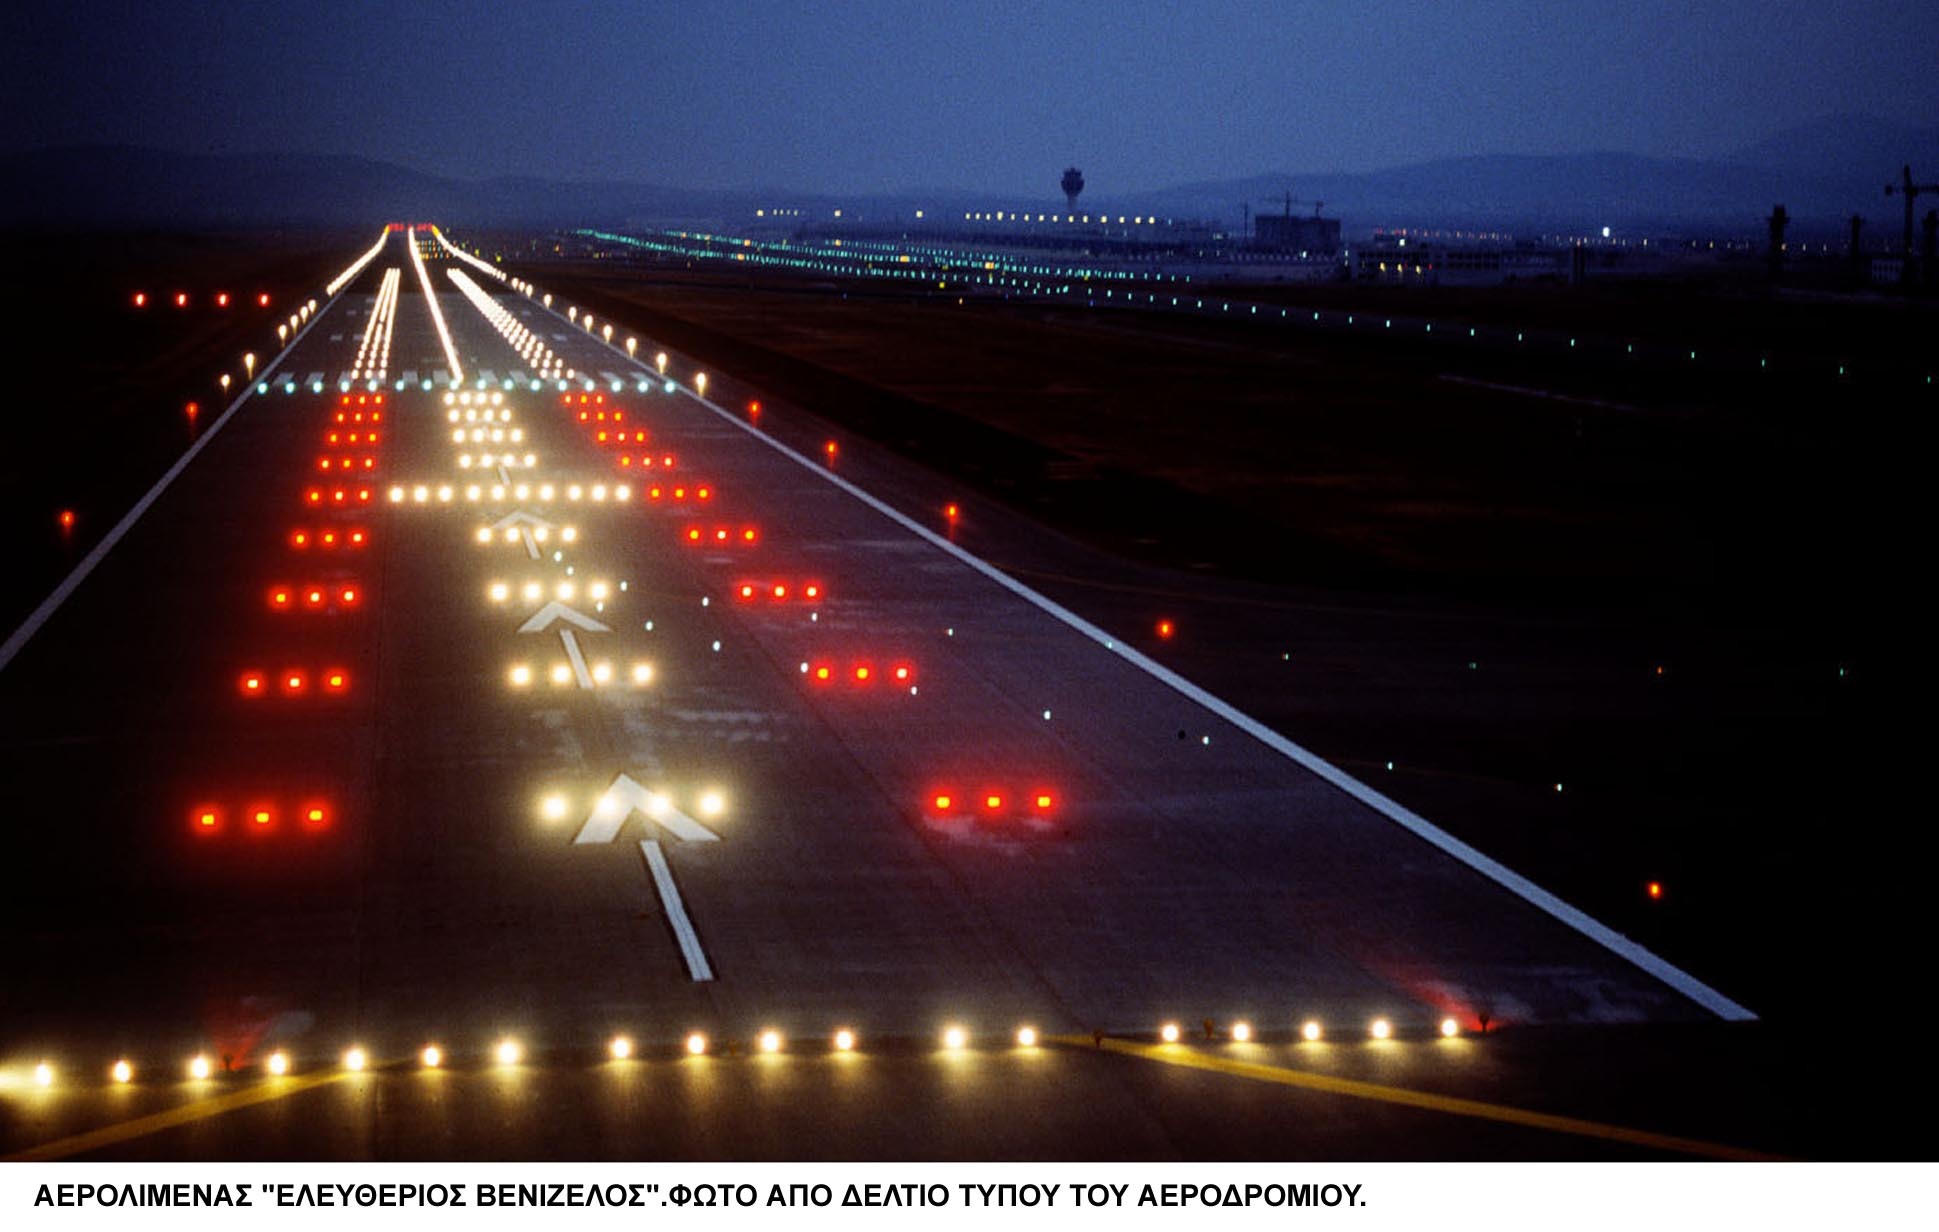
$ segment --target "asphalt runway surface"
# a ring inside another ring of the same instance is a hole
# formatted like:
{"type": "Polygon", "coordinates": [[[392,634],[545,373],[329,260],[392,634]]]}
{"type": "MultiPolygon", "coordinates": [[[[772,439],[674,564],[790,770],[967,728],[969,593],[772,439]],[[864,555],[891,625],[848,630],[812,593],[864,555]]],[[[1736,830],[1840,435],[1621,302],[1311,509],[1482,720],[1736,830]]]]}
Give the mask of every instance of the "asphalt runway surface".
{"type": "MultiPolygon", "coordinates": [[[[0,1005],[9,1094],[8,1149],[23,1149],[258,1078],[272,1053],[317,1076],[355,1045],[387,1067],[82,1152],[518,1157],[563,1119],[629,1106],[601,1052],[616,1033],[668,1054],[633,1064],[703,1106],[803,1086],[821,1094],[764,1128],[682,1139],[684,1155],[845,1156],[825,1127],[876,1107],[888,1080],[929,1134],[897,1138],[894,1117],[852,1141],[852,1154],[991,1155],[1244,1155],[1245,1122],[1220,1135],[1165,1119],[1216,1084],[1256,1103],[1274,1088],[1097,1046],[1100,1038],[1146,1040],[1166,1021],[1227,1050],[1240,1021],[1287,1050],[1300,1023],[1360,1042],[1381,1019],[1416,1065],[1497,1043],[1476,1033],[1747,1020],[1749,1012],[1518,879],[950,544],[947,517],[925,527],[869,496],[869,463],[779,449],[742,408],[709,404],[677,357],[664,376],[540,304],[422,246],[464,380],[459,384],[399,232],[210,432],[201,450],[0,670],[0,797],[15,826],[0,1005]],[[273,1110],[421,1090],[428,1081],[478,1100],[544,1104],[481,1135],[404,1117],[376,1137],[355,1113],[296,1121],[273,1110]],[[690,1032],[753,1053],[767,1029],[818,1054],[678,1059],[690,1032]],[[30,1103],[38,1060],[89,1085],[65,1115],[30,1103]],[[1018,1051],[1009,1041],[1023,1024],[1072,1043],[1018,1051]],[[453,267],[491,294],[494,322],[445,273],[453,267]],[[435,1042],[455,1063],[430,1076],[411,1060],[435,1042]],[[532,1060],[493,1068],[493,1047],[510,1037],[532,1060]],[[829,1056],[838,1028],[877,1048],[829,1056]],[[1112,1110],[1114,1099],[1162,1109],[1154,1123],[1112,1110]],[[204,1084],[179,1077],[196,1054],[218,1073],[204,1084]],[[124,1057],[138,1081],[103,1078],[124,1057]]],[[[1342,1154],[1573,1154],[1595,1138],[1494,1123],[1466,1149],[1396,1123],[1450,1115],[1417,1109],[1361,1123],[1342,1154]]],[[[1383,1110],[1378,1096],[1305,1095],[1383,1110]]]]}

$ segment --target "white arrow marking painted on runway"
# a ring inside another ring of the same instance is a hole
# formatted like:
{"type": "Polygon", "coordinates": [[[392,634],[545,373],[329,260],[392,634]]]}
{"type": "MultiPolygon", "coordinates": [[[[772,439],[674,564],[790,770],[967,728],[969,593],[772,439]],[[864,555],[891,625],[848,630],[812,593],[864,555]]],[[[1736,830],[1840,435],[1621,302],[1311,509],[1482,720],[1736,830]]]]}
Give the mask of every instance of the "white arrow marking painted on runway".
{"type": "MultiPolygon", "coordinates": [[[[542,528],[549,531],[555,527],[553,523],[521,510],[516,510],[493,524],[492,529],[496,531],[516,527],[530,559],[538,560],[541,556],[534,534],[534,528],[542,528]]],[[[499,475],[503,479],[502,468],[499,475]]]]}
{"type": "Polygon", "coordinates": [[[627,774],[621,772],[596,803],[574,840],[575,845],[610,843],[617,837],[625,821],[636,812],[683,841],[694,842],[720,841],[717,834],[681,810],[664,796],[650,792],[627,774]]]}
{"type": "MultiPolygon", "coordinates": [[[[610,632],[610,627],[554,599],[547,603],[520,626],[518,633],[541,633],[562,622],[589,632],[610,632]]],[[[594,685],[573,629],[568,627],[558,630],[578,687],[589,691],[594,685]]]]}
{"type": "Polygon", "coordinates": [[[710,964],[685,909],[665,856],[656,840],[641,840],[640,849],[693,981],[698,982],[712,981],[714,977],[710,964]]]}
{"type": "MultiPolygon", "coordinates": [[[[575,845],[612,843],[627,819],[637,812],[681,841],[690,842],[717,842],[720,836],[673,805],[670,800],[649,791],[625,773],[620,773],[597,802],[574,840],[575,845]]],[[[685,908],[666,856],[657,839],[640,841],[639,849],[693,981],[712,981],[714,973],[685,908]]]]}

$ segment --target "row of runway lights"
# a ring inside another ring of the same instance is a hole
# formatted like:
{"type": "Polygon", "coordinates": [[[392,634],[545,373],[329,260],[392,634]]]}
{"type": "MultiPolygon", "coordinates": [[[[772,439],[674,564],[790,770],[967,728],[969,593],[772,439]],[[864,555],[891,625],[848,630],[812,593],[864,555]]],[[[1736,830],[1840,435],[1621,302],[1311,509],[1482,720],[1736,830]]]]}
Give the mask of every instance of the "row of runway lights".
{"type": "MultiPolygon", "coordinates": [[[[501,1067],[517,1066],[525,1060],[525,1046],[514,1037],[501,1038],[491,1049],[492,1060],[501,1067]]],[[[788,1040],[779,1030],[770,1028],[755,1036],[753,1051],[767,1055],[780,1054],[788,1050],[788,1040]]],[[[938,1038],[943,1051],[960,1052],[975,1043],[967,1028],[951,1024],[938,1038]]],[[[360,1073],[372,1068],[373,1060],[365,1048],[355,1045],[341,1054],[340,1069],[360,1073]]],[[[617,1035],[608,1042],[605,1055],[612,1061],[634,1060],[639,1051],[631,1036],[617,1035]]],[[[190,1080],[208,1080],[216,1074],[216,1064],[207,1053],[198,1053],[185,1064],[185,1073],[190,1080]]],[[[840,1028],[829,1039],[829,1048],[836,1053],[853,1053],[861,1047],[860,1036],[851,1028],[840,1028]]],[[[263,1071],[279,1078],[293,1072],[294,1062],[287,1051],[277,1050],[264,1059],[263,1071]]],[[[690,1057],[708,1056],[713,1043],[705,1033],[695,1031],[684,1038],[680,1049],[690,1057]]],[[[426,1044],[416,1056],[420,1068],[439,1069],[450,1059],[438,1044],[426,1044]]],[[[133,1083],[137,1073],[133,1063],[125,1057],[114,1061],[108,1076],[117,1084],[133,1083]]],[[[1374,1042],[1393,1040],[1396,1031],[1390,1019],[1376,1018],[1368,1025],[1367,1037],[1374,1042]]],[[[1230,1025],[1226,1038],[1233,1044],[1248,1044],[1257,1041],[1252,1025],[1241,1020],[1230,1025]]],[[[1015,1047],[1033,1050],[1042,1040],[1034,1026],[1020,1026],[1011,1038],[1015,1047]]],[[[1297,1031],[1300,1041],[1319,1044],[1325,1037],[1319,1020],[1306,1020],[1297,1031]]],[[[43,1061],[34,1066],[34,1085],[48,1088],[58,1076],[51,1062],[43,1061]]],[[[1166,1022],[1158,1031],[1158,1039],[1167,1045],[1184,1043],[1184,1032],[1177,1022],[1166,1022]]],[[[1462,1034],[1458,1022],[1452,1017],[1442,1019],[1436,1029],[1439,1038],[1454,1038],[1462,1034]]]]}

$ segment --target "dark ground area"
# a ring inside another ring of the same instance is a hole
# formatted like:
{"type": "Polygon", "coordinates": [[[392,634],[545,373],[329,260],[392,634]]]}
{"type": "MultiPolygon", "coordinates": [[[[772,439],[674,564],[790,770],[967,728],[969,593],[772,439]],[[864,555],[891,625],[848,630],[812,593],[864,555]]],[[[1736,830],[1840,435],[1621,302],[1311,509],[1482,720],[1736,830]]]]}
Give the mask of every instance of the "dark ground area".
{"type": "Polygon", "coordinates": [[[823,434],[865,437],[937,471],[936,504],[967,492],[1072,537],[1019,537],[995,510],[960,524],[958,539],[1435,821],[1766,1014],[1800,1019],[1875,993],[1922,945],[1917,874],[1932,846],[1924,830],[1892,819],[1906,735],[1885,716],[1912,676],[1910,606],[1925,396],[1902,382],[1909,349],[1939,321],[1929,304],[1774,303],[1737,285],[1469,290],[1411,298],[1391,288],[1275,288],[1287,303],[1314,289],[1328,305],[1603,328],[1651,341],[1700,325],[1706,346],[1858,357],[1880,372],[1874,380],[1781,380],[1479,349],[1472,356],[1401,337],[1324,335],[1147,312],[884,295],[869,287],[554,264],[523,271],[548,288],[737,379],[718,396],[764,398],[764,426],[814,448],[823,434]],[[1602,404],[1509,394],[1473,380],[1553,392],[1602,404]]]}

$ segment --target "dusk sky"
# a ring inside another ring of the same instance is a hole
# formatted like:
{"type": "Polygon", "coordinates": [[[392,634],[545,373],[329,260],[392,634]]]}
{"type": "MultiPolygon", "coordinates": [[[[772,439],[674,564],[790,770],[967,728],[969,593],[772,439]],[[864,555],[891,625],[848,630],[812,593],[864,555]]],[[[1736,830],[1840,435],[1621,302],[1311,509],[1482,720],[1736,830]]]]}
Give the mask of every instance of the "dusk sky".
{"type": "Polygon", "coordinates": [[[1124,0],[1101,3],[554,3],[14,3],[0,14],[4,101],[0,149],[107,141],[203,152],[293,151],[355,154],[464,178],[503,174],[638,180],[699,187],[766,185],[832,192],[938,187],[1050,193],[1058,169],[1075,161],[1099,189],[1131,189],[1265,172],[1359,171],[1448,155],[1616,150],[1665,155],[1714,156],[1831,112],[1860,112],[1918,125],[1939,124],[1939,3],[1658,2],[1582,4],[1535,0],[1186,4],[1124,0]]]}

